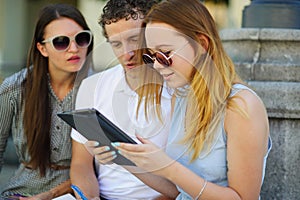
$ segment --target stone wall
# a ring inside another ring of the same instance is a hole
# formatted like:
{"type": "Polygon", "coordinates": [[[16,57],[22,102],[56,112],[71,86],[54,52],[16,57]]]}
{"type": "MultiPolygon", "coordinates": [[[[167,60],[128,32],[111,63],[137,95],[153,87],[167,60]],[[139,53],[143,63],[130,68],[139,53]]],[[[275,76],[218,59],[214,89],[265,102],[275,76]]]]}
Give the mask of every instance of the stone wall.
{"type": "Polygon", "coordinates": [[[271,151],[268,159],[265,179],[261,194],[262,200],[295,200],[300,198],[300,172],[299,168],[300,162],[300,29],[242,28],[238,29],[223,30],[220,32],[223,43],[226,50],[233,60],[241,77],[255,90],[262,99],[266,106],[268,113],[270,125],[270,132],[273,143],[273,147],[271,151]]]}

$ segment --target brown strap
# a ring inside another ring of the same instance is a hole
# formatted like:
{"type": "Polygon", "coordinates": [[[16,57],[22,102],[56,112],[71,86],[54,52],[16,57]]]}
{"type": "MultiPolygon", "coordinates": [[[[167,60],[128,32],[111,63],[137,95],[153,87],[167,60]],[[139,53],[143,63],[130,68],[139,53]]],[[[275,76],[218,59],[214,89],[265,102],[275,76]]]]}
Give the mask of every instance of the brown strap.
{"type": "Polygon", "coordinates": [[[51,164],[50,168],[54,170],[63,170],[71,168],[69,167],[71,166],[67,166],[59,165],[51,164]]]}
{"type": "MultiPolygon", "coordinates": [[[[61,165],[51,164],[50,167],[50,169],[57,170],[63,170],[68,169],[71,167],[69,166],[65,166],[61,165]]],[[[24,162],[21,163],[24,165],[26,169],[31,169],[32,170],[33,169],[31,165],[24,162]]]]}

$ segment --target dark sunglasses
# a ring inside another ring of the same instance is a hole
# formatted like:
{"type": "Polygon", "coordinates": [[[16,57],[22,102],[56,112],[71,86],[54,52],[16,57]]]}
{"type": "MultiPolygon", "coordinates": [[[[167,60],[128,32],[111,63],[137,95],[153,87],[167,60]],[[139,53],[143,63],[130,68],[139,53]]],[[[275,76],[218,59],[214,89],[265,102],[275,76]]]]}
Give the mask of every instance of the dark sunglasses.
{"type": "Polygon", "coordinates": [[[62,35],[56,36],[43,40],[42,43],[45,43],[50,42],[53,48],[58,51],[63,51],[67,50],[70,46],[72,40],[73,41],[74,40],[76,44],[79,48],[87,48],[90,44],[92,39],[92,35],[91,31],[86,30],[78,32],[74,37],[64,36],[62,35]]]}
{"type": "Polygon", "coordinates": [[[175,51],[170,55],[169,56],[170,51],[166,52],[159,51],[152,54],[143,54],[142,57],[144,63],[147,64],[153,64],[150,66],[153,66],[155,59],[162,65],[166,67],[167,67],[171,66],[173,62],[171,58],[179,51],[185,47],[188,43],[187,41],[181,48],[180,48],[175,51]]]}

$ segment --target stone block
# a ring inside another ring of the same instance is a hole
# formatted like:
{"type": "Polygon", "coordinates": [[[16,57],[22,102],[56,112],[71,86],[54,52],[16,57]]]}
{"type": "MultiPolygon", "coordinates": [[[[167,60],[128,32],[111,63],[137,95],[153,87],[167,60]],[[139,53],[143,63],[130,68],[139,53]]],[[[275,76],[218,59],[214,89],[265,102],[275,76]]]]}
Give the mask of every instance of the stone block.
{"type": "Polygon", "coordinates": [[[299,168],[300,162],[300,130],[300,119],[291,119],[269,118],[270,126],[270,133],[272,138],[273,146],[268,158],[265,179],[262,189],[261,194],[262,200],[294,200],[299,199],[300,189],[300,172],[299,168]]]}
{"type": "Polygon", "coordinates": [[[290,82],[296,82],[300,81],[300,62],[297,64],[292,64],[284,63],[286,64],[280,63],[281,64],[269,63],[258,63],[253,66],[253,76],[254,78],[250,80],[254,79],[258,81],[278,81],[283,82],[281,81],[290,82]]]}
{"type": "Polygon", "coordinates": [[[270,133],[273,143],[273,147],[268,158],[265,179],[261,193],[262,200],[290,200],[299,199],[300,193],[300,172],[299,168],[300,162],[300,65],[300,30],[296,29],[248,28],[241,28],[243,29],[221,30],[220,35],[226,51],[236,65],[236,69],[242,79],[246,81],[257,93],[261,98],[265,105],[269,116],[270,133]]]}
{"type": "Polygon", "coordinates": [[[243,62],[250,63],[254,63],[257,61],[258,57],[258,51],[260,47],[260,44],[258,40],[259,36],[259,31],[256,29],[247,29],[247,32],[243,29],[231,30],[233,29],[225,29],[220,32],[220,35],[222,39],[223,45],[225,49],[231,58],[234,62],[243,63],[243,62]]]}
{"type": "MultiPolygon", "coordinates": [[[[278,118],[285,118],[300,119],[300,82],[277,82],[255,81],[249,81],[248,83],[257,93],[261,98],[265,105],[267,109],[269,117],[278,118]]],[[[300,128],[299,131],[300,133],[300,128]]]]}
{"type": "Polygon", "coordinates": [[[246,62],[254,64],[257,63],[289,63],[300,64],[300,30],[294,29],[271,29],[264,28],[260,29],[250,28],[243,28],[239,29],[225,29],[219,32],[225,49],[234,62],[246,62]]]}

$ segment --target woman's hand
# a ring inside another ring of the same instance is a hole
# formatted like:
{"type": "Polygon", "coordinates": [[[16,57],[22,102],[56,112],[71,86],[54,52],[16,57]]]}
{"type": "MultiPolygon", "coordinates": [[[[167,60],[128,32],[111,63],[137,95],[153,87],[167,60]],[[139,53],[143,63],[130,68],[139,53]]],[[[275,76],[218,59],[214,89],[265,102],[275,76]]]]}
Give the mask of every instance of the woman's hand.
{"type": "Polygon", "coordinates": [[[101,164],[112,164],[112,160],[116,158],[116,156],[117,156],[115,151],[111,150],[109,146],[105,146],[97,147],[99,144],[98,142],[92,141],[87,141],[85,144],[85,146],[90,153],[95,156],[95,159],[101,164]]]}
{"type": "Polygon", "coordinates": [[[164,151],[164,150],[159,148],[151,142],[148,140],[141,137],[137,135],[137,137],[141,142],[142,144],[116,143],[112,143],[113,146],[118,149],[120,154],[121,154],[133,162],[139,167],[144,170],[148,172],[155,173],[153,174],[164,176],[165,170],[169,165],[175,162],[175,161],[170,158],[164,151]]]}
{"type": "Polygon", "coordinates": [[[53,195],[51,191],[47,191],[30,197],[19,197],[19,200],[49,200],[53,199],[53,195]]]}

